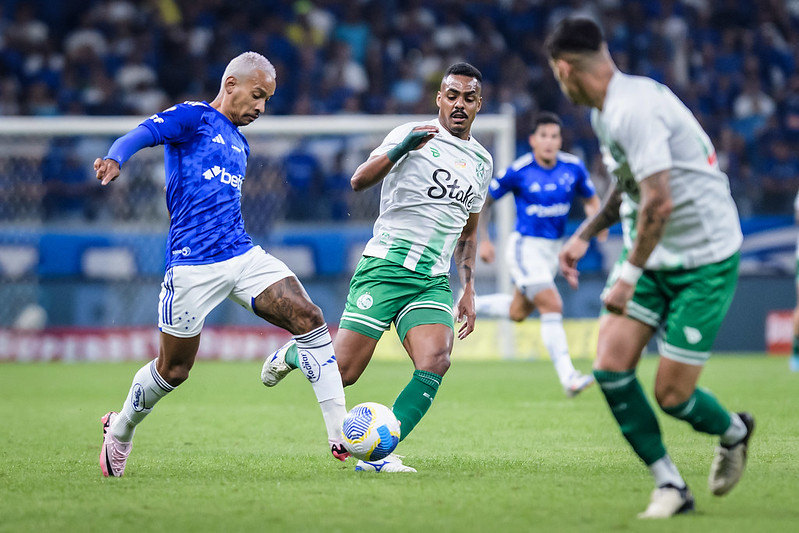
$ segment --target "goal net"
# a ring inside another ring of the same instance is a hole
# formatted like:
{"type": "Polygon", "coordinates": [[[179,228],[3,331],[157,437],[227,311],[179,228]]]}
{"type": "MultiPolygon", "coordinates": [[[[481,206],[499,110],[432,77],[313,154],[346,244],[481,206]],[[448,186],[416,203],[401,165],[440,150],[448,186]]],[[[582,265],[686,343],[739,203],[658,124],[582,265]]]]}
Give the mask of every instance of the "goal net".
{"type": "MultiPolygon", "coordinates": [[[[108,187],[100,187],[94,177],[93,160],[104,155],[114,139],[140,124],[144,117],[4,117],[0,124],[0,280],[0,330],[7,342],[0,338],[0,359],[14,359],[8,339],[23,331],[31,339],[49,331],[127,328],[153,330],[159,287],[163,274],[165,238],[169,221],[164,196],[163,147],[140,151],[124,166],[121,177],[108,187]]],[[[356,194],[349,188],[349,176],[391,129],[405,122],[430,120],[428,115],[339,115],[331,116],[266,116],[242,129],[252,147],[242,201],[246,229],[257,242],[285,261],[298,275],[331,324],[335,324],[343,308],[349,278],[379,210],[379,187],[356,194]]],[[[495,171],[508,167],[515,155],[515,120],[513,114],[478,114],[472,132],[494,157],[495,171]]],[[[514,218],[512,200],[503,198],[494,220],[499,245],[496,265],[477,263],[478,291],[510,291],[510,282],[503,266],[502,237],[510,232],[514,218]]],[[[263,321],[228,303],[213,312],[206,322],[207,326],[263,326],[263,321]]],[[[505,357],[514,353],[514,329],[502,322],[492,326],[492,336],[472,342],[505,357]]],[[[458,279],[452,276],[453,291],[458,293],[458,279]]]]}

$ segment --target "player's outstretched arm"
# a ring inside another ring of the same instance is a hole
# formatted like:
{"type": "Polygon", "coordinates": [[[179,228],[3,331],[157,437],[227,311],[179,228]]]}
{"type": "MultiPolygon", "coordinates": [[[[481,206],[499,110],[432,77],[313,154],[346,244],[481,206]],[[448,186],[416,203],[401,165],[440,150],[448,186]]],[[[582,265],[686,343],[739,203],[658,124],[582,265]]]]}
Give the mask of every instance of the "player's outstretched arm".
{"type": "Polygon", "coordinates": [[[471,213],[455,247],[454,257],[463,292],[457,304],[456,322],[464,322],[458,331],[458,339],[464,340],[474,329],[476,314],[474,298],[474,271],[476,256],[476,242],[479,213],[471,213]]]}
{"type": "Polygon", "coordinates": [[[571,287],[577,289],[579,273],[577,264],[587,251],[590,239],[619,221],[619,208],[621,204],[621,193],[613,185],[609,191],[605,203],[598,212],[584,221],[562,247],[559,254],[559,266],[562,273],[571,287]]]}
{"type": "Polygon", "coordinates": [[[640,205],[636,229],[636,236],[628,255],[626,259],[622,264],[619,277],[610,289],[604,294],[603,301],[606,307],[611,313],[625,314],[627,303],[633,296],[637,282],[643,271],[645,263],[661,238],[673,208],[673,203],[670,191],[669,180],[670,170],[664,170],[647,177],[639,183],[640,193],[640,205]]]}
{"type": "Polygon", "coordinates": [[[107,155],[103,158],[97,158],[94,162],[94,168],[97,179],[101,181],[101,185],[105,186],[119,176],[121,167],[133,154],[142,149],[156,144],[156,139],[152,132],[145,126],[140,125],[116,140],[110,148],[107,155]]]}
{"type": "MultiPolygon", "coordinates": [[[[583,205],[586,218],[590,218],[597,214],[601,208],[601,204],[598,195],[595,194],[589,198],[583,199],[583,205]]],[[[607,240],[609,230],[606,228],[597,232],[596,238],[599,242],[603,242],[607,240]]]]}
{"type": "Polygon", "coordinates": [[[427,125],[416,127],[408,133],[404,139],[385,154],[371,157],[357,168],[351,180],[351,186],[356,192],[370,187],[380,182],[390,171],[398,160],[411,151],[419,149],[435,136],[438,131],[436,126],[427,125]]]}

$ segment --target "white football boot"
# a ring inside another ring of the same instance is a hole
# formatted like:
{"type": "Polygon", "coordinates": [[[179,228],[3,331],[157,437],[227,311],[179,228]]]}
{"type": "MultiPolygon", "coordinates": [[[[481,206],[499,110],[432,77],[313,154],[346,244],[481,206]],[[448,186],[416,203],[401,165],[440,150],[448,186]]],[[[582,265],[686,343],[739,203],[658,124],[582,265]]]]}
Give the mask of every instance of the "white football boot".
{"type": "Polygon", "coordinates": [[[395,454],[391,454],[381,460],[377,461],[369,461],[359,460],[355,468],[355,471],[361,471],[381,473],[382,472],[417,472],[416,469],[403,464],[401,457],[395,454]]]}
{"type": "Polygon", "coordinates": [[[688,487],[680,489],[671,484],[667,484],[657,488],[652,493],[650,503],[644,512],[637,514],[638,518],[646,519],[655,518],[668,518],[676,514],[683,514],[694,510],[694,499],[688,487]]]}
{"type": "Polygon", "coordinates": [[[741,441],[731,446],[727,446],[719,444],[716,449],[716,454],[712,463],[708,482],[711,493],[717,496],[725,495],[736,485],[743,475],[747,460],[748,442],[754,430],[755,424],[754,418],[748,413],[742,411],[739,416],[747,428],[747,433],[741,441]]]}
{"type": "Polygon", "coordinates": [[[569,379],[563,386],[565,394],[570,398],[577,396],[581,392],[596,382],[592,374],[583,374],[576,370],[569,379]]]}
{"type": "Polygon", "coordinates": [[[263,365],[261,375],[261,379],[264,385],[268,387],[272,387],[276,385],[289,373],[294,369],[286,363],[285,358],[287,351],[297,342],[293,339],[267,357],[263,365]]]}

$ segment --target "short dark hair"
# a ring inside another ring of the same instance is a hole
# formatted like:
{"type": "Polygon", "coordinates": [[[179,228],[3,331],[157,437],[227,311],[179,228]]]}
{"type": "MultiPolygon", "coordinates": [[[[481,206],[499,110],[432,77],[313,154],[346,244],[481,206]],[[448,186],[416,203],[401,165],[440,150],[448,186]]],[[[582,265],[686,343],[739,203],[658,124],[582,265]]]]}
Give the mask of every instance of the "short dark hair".
{"type": "Polygon", "coordinates": [[[470,64],[465,62],[460,62],[452,65],[448,68],[443,77],[445,78],[450,75],[459,75],[472,77],[478,80],[478,82],[482,83],[482,74],[477,68],[470,64]]]}
{"type": "Polygon", "coordinates": [[[561,54],[571,52],[575,53],[598,52],[605,41],[601,27],[592,19],[581,17],[567,17],[560,21],[547,38],[544,47],[549,57],[556,60],[561,54]]]}
{"type": "Polygon", "coordinates": [[[562,121],[558,115],[552,112],[546,111],[542,111],[537,114],[534,120],[531,134],[536,132],[539,126],[547,124],[555,124],[562,130],[563,126],[562,121]]]}

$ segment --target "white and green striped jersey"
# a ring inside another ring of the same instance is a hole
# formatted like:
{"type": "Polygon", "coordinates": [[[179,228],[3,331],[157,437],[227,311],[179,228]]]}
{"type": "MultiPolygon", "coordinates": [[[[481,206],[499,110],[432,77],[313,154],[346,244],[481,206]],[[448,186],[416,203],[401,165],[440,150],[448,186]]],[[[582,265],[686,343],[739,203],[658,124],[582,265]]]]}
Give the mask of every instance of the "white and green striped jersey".
{"type": "Polygon", "coordinates": [[[483,206],[493,171],[493,161],[490,153],[471,136],[467,141],[453,136],[436,120],[425,122],[404,124],[392,130],[370,156],[385,154],[404,139],[413,128],[424,125],[436,125],[440,131],[423,148],[409,152],[399,160],[383,180],[381,192],[380,213],[374,225],[373,236],[366,245],[363,255],[382,258],[419,273],[435,276],[447,274],[456,243],[470,214],[479,212],[483,206]]]}
{"type": "Polygon", "coordinates": [[[609,84],[602,110],[592,109],[591,123],[599,139],[604,163],[623,194],[621,213],[625,247],[629,250],[635,238],[635,228],[640,199],[639,182],[657,172],[668,169],[673,209],[661,239],[646,263],[646,269],[661,270],[696,267],[725,260],[740,248],[742,237],[737,209],[731,195],[728,178],[719,168],[715,150],[709,138],[687,107],[665,86],[649,78],[615,72],[609,84]]]}

